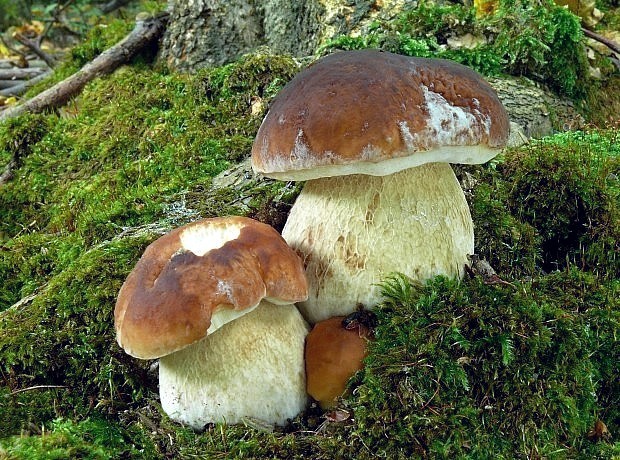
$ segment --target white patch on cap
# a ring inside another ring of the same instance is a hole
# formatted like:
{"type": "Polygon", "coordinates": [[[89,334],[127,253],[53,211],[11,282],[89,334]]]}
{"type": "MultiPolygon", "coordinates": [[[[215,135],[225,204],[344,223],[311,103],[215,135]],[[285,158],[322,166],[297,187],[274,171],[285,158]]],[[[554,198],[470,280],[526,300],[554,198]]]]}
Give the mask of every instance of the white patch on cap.
{"type": "Polygon", "coordinates": [[[183,249],[191,252],[198,256],[203,256],[210,251],[221,247],[226,243],[239,237],[240,231],[243,225],[238,223],[232,224],[224,225],[194,225],[187,228],[180,234],[180,239],[183,249]]]}
{"type": "Polygon", "coordinates": [[[376,161],[376,158],[380,157],[381,153],[380,149],[371,144],[368,144],[363,148],[359,158],[361,162],[369,162],[376,161]]]}
{"type": "Polygon", "coordinates": [[[233,290],[231,285],[226,281],[222,280],[218,280],[217,285],[217,291],[215,292],[225,294],[229,302],[228,303],[232,305],[236,302],[234,302],[233,290]]]}
{"type": "Polygon", "coordinates": [[[408,149],[412,151],[426,150],[435,146],[473,145],[481,142],[489,135],[491,124],[490,118],[479,111],[479,101],[473,100],[475,108],[471,112],[462,107],[453,105],[440,94],[432,91],[432,83],[431,88],[421,85],[425,100],[425,106],[429,114],[425,129],[417,133],[411,133],[405,121],[399,123],[401,135],[408,149]]]}
{"type": "Polygon", "coordinates": [[[294,147],[291,153],[291,162],[294,164],[298,162],[304,164],[311,156],[311,152],[309,148],[304,139],[304,133],[301,127],[298,131],[295,141],[294,147]]]}

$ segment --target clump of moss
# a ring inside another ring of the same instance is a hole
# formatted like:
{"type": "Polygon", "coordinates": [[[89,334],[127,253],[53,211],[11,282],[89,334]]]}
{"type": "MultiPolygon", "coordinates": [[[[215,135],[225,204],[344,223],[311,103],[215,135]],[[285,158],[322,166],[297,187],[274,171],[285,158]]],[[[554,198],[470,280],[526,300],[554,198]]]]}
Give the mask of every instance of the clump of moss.
{"type": "Polygon", "coordinates": [[[17,393],[11,397],[4,393],[0,399],[0,417],[3,421],[0,431],[5,436],[27,426],[29,422],[37,423],[61,416],[75,416],[88,413],[95,404],[113,411],[122,406],[149,387],[149,382],[142,362],[132,360],[115,344],[113,328],[113,311],[116,295],[125,277],[148,243],[153,237],[149,232],[102,244],[79,255],[43,286],[29,302],[14,305],[0,314],[0,345],[2,385],[9,393],[42,384],[42,388],[17,393]]]}
{"type": "Polygon", "coordinates": [[[597,419],[603,421],[613,434],[619,430],[620,387],[616,378],[620,356],[614,341],[620,331],[620,286],[617,282],[601,283],[598,276],[573,268],[510,286],[485,284],[480,278],[470,278],[460,282],[440,277],[420,286],[397,274],[382,283],[386,301],[377,311],[379,321],[364,369],[351,381],[352,394],[340,405],[351,414],[344,422],[330,423],[312,407],[285,428],[268,431],[255,427],[251,420],[246,426],[209,425],[201,434],[171,422],[154,401],[113,417],[127,444],[145,452],[144,456],[187,458],[198,456],[230,458],[375,458],[382,455],[391,458],[486,458],[489,452],[499,459],[519,456],[609,458],[620,453],[620,444],[588,437],[597,419]]]}
{"type": "Polygon", "coordinates": [[[510,279],[533,275],[539,271],[541,261],[540,246],[541,238],[536,229],[530,224],[521,220],[510,211],[507,206],[507,196],[510,185],[506,177],[500,174],[494,164],[486,167],[468,168],[474,172],[477,182],[472,191],[467,195],[474,224],[475,252],[490,263],[497,272],[510,279]]]}
{"type": "Polygon", "coordinates": [[[356,36],[340,36],[324,45],[322,51],[335,48],[346,49],[379,48],[398,53],[413,56],[451,59],[469,66],[486,75],[496,75],[502,73],[527,76],[532,79],[544,82],[559,92],[576,98],[585,96],[588,86],[588,64],[583,44],[579,19],[568,11],[550,1],[538,2],[527,0],[502,0],[493,14],[480,18],[476,17],[474,8],[463,4],[424,2],[412,9],[404,11],[397,20],[386,23],[375,23],[367,33],[356,36]],[[448,40],[468,33],[481,39],[479,43],[471,47],[448,47],[448,40]]]}
{"type": "Polygon", "coordinates": [[[620,155],[617,133],[613,128],[586,132],[567,132],[536,141],[518,149],[508,150],[504,156],[488,165],[463,168],[477,183],[467,195],[475,225],[476,251],[490,262],[497,270],[510,278],[530,276],[574,265],[608,279],[620,278],[619,252],[620,228],[620,155]]]}
{"type": "Polygon", "coordinates": [[[0,126],[0,160],[5,165],[13,161],[12,168],[20,167],[22,158],[30,154],[34,147],[44,136],[47,132],[49,128],[48,120],[45,116],[32,114],[30,114],[14,119],[10,119],[0,126]]]}
{"type": "Polygon", "coordinates": [[[4,440],[0,440],[0,456],[4,459],[11,460],[15,459],[26,460],[49,460],[86,458],[94,460],[98,459],[123,458],[145,458],[146,452],[138,450],[128,442],[120,428],[102,419],[89,419],[79,422],[63,419],[57,419],[44,428],[44,432],[39,436],[17,436],[4,440]]]}
{"type": "Polygon", "coordinates": [[[592,446],[586,434],[600,416],[615,430],[618,420],[618,401],[620,390],[615,378],[620,357],[612,345],[620,328],[620,310],[618,286],[602,285],[586,274],[573,269],[550,277],[512,287],[486,285],[479,279],[467,280],[460,284],[440,277],[423,286],[414,285],[402,276],[395,276],[384,284],[385,304],[378,310],[379,324],[365,369],[358,379],[357,397],[351,400],[358,432],[373,452],[397,458],[416,456],[445,457],[483,457],[490,451],[496,456],[509,458],[516,454],[548,456],[561,451],[567,458],[584,451],[607,452],[614,450],[605,444],[592,446]],[[578,312],[556,295],[558,289],[578,290],[591,289],[578,312]]]}
{"type": "Polygon", "coordinates": [[[620,275],[620,145],[617,132],[610,130],[588,133],[576,132],[560,134],[531,144],[525,148],[508,154],[502,168],[502,173],[509,177],[510,185],[507,198],[510,209],[520,220],[533,226],[541,236],[542,266],[546,271],[572,264],[587,270],[599,272],[602,276],[619,279],[620,275]]]}

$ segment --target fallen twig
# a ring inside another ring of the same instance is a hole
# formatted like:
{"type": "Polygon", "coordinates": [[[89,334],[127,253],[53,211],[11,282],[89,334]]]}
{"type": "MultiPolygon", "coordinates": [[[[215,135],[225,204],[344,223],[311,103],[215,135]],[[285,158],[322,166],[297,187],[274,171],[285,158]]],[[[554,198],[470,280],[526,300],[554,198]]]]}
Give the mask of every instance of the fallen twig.
{"type": "Polygon", "coordinates": [[[136,21],[136,25],[130,34],[125,37],[122,41],[105,51],[74,74],[22,104],[6,110],[0,114],[0,121],[15,117],[28,112],[39,113],[47,109],[60,107],[73,97],[80,93],[87,83],[96,78],[110,73],[133,57],[146,46],[159,38],[165,28],[168,16],[167,12],[161,14],[136,21]]]}
{"type": "Polygon", "coordinates": [[[35,385],[37,386],[33,386],[13,391],[7,395],[4,395],[7,397],[15,395],[21,393],[33,390],[44,389],[64,389],[68,388],[67,386],[63,385],[35,385]]]}
{"type": "MultiPolygon", "coordinates": [[[[26,92],[29,88],[40,82],[52,74],[52,70],[47,70],[33,78],[26,80],[21,81],[20,83],[14,86],[4,89],[0,90],[0,96],[10,97],[13,96],[19,96],[26,92]]],[[[1,115],[0,119],[2,119],[1,115]]]]}
{"type": "Polygon", "coordinates": [[[582,32],[583,30],[584,35],[597,41],[605,45],[614,52],[620,55],[620,45],[614,41],[592,31],[588,29],[582,27],[582,32]]]}
{"type": "Polygon", "coordinates": [[[40,58],[51,68],[55,67],[57,63],[56,59],[52,56],[42,50],[40,44],[42,36],[36,40],[32,40],[19,33],[15,33],[13,36],[17,41],[31,50],[35,54],[40,58]]]}
{"type": "Polygon", "coordinates": [[[48,67],[44,62],[38,59],[27,59],[24,57],[22,62],[19,62],[17,58],[12,58],[0,59],[0,69],[30,68],[38,68],[47,69],[48,67]]]}
{"type": "Polygon", "coordinates": [[[26,80],[37,76],[46,71],[42,68],[14,68],[12,69],[0,69],[0,80],[26,80]]]}
{"type": "Polygon", "coordinates": [[[0,80],[0,90],[7,89],[13,87],[22,83],[22,80],[6,80],[2,79],[4,80],[0,80]]]}

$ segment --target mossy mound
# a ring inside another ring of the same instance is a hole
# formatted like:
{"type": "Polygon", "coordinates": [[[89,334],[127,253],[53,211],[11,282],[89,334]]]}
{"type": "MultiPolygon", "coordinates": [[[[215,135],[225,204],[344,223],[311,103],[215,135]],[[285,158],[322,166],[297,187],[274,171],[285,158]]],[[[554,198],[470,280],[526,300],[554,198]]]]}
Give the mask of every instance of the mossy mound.
{"type": "Polygon", "coordinates": [[[479,182],[468,197],[476,226],[476,249],[499,271],[510,277],[532,276],[540,271],[547,272],[572,266],[594,272],[606,279],[620,279],[620,138],[617,130],[611,128],[589,132],[567,132],[533,142],[521,148],[508,151],[503,158],[487,166],[469,168],[472,177],[479,182]]]}
{"type": "MultiPolygon", "coordinates": [[[[107,452],[116,459],[129,450],[135,458],[171,457],[178,458],[339,458],[491,458],[516,458],[536,455],[545,458],[612,458],[620,453],[620,445],[605,437],[599,440],[591,432],[597,420],[603,420],[611,434],[620,430],[620,386],[616,378],[620,353],[615,341],[620,328],[620,285],[616,282],[603,285],[592,275],[573,268],[512,286],[486,284],[480,279],[468,279],[460,284],[440,277],[421,287],[398,275],[383,283],[387,301],[378,311],[379,323],[365,368],[352,382],[353,393],[340,406],[351,415],[344,423],[328,422],[315,408],[300,416],[285,430],[265,431],[250,421],[244,426],[208,426],[204,433],[195,433],[167,420],[155,402],[136,396],[140,406],[110,417],[106,423],[124,440],[124,450],[113,444],[107,452]]],[[[76,431],[64,444],[67,450],[81,439],[85,443],[94,436],[87,422],[64,423],[76,431]]],[[[47,445],[42,441],[26,437],[3,441],[9,452],[20,452],[27,446],[47,445]]],[[[57,421],[46,426],[62,433],[57,421]]]]}
{"type": "Polygon", "coordinates": [[[620,350],[614,345],[620,326],[619,284],[602,285],[593,275],[571,269],[512,286],[488,285],[478,278],[459,284],[441,277],[423,286],[415,286],[399,275],[386,281],[384,288],[387,300],[378,313],[380,324],[365,371],[359,376],[355,399],[352,403],[358,428],[366,434],[366,443],[385,455],[405,458],[413,455],[443,458],[467,457],[484,458],[492,452],[494,458],[535,455],[545,458],[562,453],[563,457],[573,457],[578,453],[615,451],[607,445],[594,446],[586,437],[598,417],[605,419],[615,433],[617,429],[620,386],[614,376],[620,357],[620,350]]]}

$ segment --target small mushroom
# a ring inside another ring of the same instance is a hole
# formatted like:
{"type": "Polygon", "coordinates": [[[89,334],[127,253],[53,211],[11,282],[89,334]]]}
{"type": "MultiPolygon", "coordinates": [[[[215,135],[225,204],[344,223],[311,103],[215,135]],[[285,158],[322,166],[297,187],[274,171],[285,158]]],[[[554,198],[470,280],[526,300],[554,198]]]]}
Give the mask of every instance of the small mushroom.
{"type": "Polygon", "coordinates": [[[162,408],[173,419],[199,429],[208,423],[218,422],[237,423],[247,418],[281,425],[302,410],[306,403],[304,359],[304,342],[308,327],[293,303],[307,298],[307,285],[301,261],[273,228],[248,218],[228,217],[201,220],[176,229],[152,243],[127,278],[119,293],[115,310],[115,325],[118,343],[128,354],[141,359],[160,358],[159,377],[162,408]]]}
{"type": "Polygon", "coordinates": [[[370,308],[382,301],[377,283],[392,272],[401,272],[415,279],[424,280],[439,274],[462,278],[468,254],[474,254],[473,224],[465,197],[449,163],[477,164],[490,161],[506,143],[510,131],[507,113],[490,85],[471,69],[448,60],[415,58],[371,50],[339,52],[321,59],[295,76],[276,97],[257,134],[252,151],[252,165],[255,171],[276,179],[307,181],[292,209],[282,233],[283,237],[304,259],[309,286],[309,299],[297,305],[311,324],[333,316],[351,313],[359,302],[370,308]]]}
{"type": "Polygon", "coordinates": [[[316,323],[306,338],[305,358],[306,362],[307,390],[309,395],[316,400],[323,409],[331,409],[336,403],[338,398],[344,394],[348,381],[355,373],[363,368],[363,360],[367,353],[367,342],[372,332],[363,322],[343,316],[337,316],[316,323]]]}

